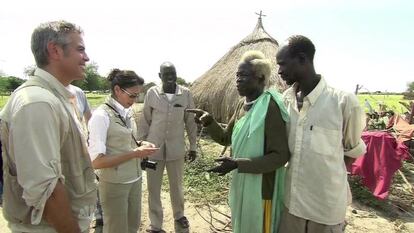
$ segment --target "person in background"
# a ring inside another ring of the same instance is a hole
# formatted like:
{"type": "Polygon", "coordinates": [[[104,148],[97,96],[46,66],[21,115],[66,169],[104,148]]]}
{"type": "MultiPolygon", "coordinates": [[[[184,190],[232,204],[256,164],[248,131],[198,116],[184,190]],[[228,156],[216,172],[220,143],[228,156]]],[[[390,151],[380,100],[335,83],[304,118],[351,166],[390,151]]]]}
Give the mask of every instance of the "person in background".
{"type": "Polygon", "coordinates": [[[76,98],[76,102],[80,113],[83,117],[83,119],[82,121],[87,125],[91,117],[91,111],[90,106],[88,102],[87,98],[84,92],[81,88],[78,87],[73,85],[69,85],[68,88],[68,89],[76,98]]]}
{"type": "Polygon", "coordinates": [[[229,200],[231,211],[232,226],[235,233],[247,233],[256,232],[271,233],[277,231],[283,207],[284,166],[290,157],[286,132],[286,123],[288,119],[288,114],[283,104],[281,95],[274,89],[265,90],[265,86],[269,81],[271,70],[271,62],[259,51],[248,51],[241,58],[236,75],[236,82],[239,95],[245,97],[244,104],[239,106],[226,128],[222,128],[209,113],[199,109],[188,109],[187,111],[196,114],[197,121],[201,122],[215,141],[223,145],[231,145],[232,156],[218,159],[222,164],[210,170],[223,175],[232,171],[232,179],[229,200]]]}
{"type": "Polygon", "coordinates": [[[349,200],[349,186],[347,179],[346,163],[352,163],[354,159],[364,154],[366,147],[361,138],[364,122],[363,111],[355,95],[338,90],[328,86],[324,78],[315,71],[313,61],[315,50],[313,43],[306,37],[299,35],[290,37],[287,41],[278,51],[276,59],[279,66],[278,73],[283,80],[291,87],[282,94],[291,120],[287,124],[289,148],[291,155],[287,168],[286,179],[285,197],[284,201],[285,207],[278,233],[304,233],[343,232],[346,210],[349,200]]]}
{"type": "Polygon", "coordinates": [[[158,150],[153,144],[143,141],[137,141],[137,129],[133,115],[133,111],[132,106],[141,91],[144,80],[133,71],[113,69],[108,77],[111,88],[111,95],[106,99],[105,103],[99,106],[93,113],[88,125],[89,133],[89,151],[93,166],[99,179],[98,185],[101,203],[103,211],[103,233],[110,233],[119,232],[126,233],[136,233],[139,229],[141,213],[141,196],[142,182],[141,159],[151,155],[158,150]]]}
{"type": "Polygon", "coordinates": [[[74,97],[66,88],[73,80],[81,80],[85,78],[85,65],[89,60],[82,37],[82,30],[77,26],[66,21],[55,21],[41,24],[33,31],[31,39],[31,47],[37,66],[33,75],[13,93],[0,114],[1,122],[1,140],[3,144],[4,180],[4,189],[3,216],[8,221],[8,225],[12,232],[40,232],[44,233],[61,232],[89,232],[90,221],[95,208],[96,194],[95,176],[87,150],[86,142],[78,118],[78,113],[74,97]]]}
{"type": "Polygon", "coordinates": [[[186,88],[177,84],[177,76],[175,66],[169,62],[164,62],[160,67],[160,71],[159,76],[162,82],[162,86],[155,86],[149,89],[145,97],[142,117],[140,118],[138,131],[140,140],[146,140],[160,147],[160,150],[151,158],[158,163],[157,170],[148,170],[147,174],[149,213],[149,217],[151,222],[150,229],[146,230],[153,233],[166,232],[162,229],[163,221],[163,211],[161,203],[161,186],[165,167],[166,168],[168,176],[171,201],[176,231],[188,231],[189,226],[189,222],[184,213],[184,201],[183,184],[184,162],[186,153],[185,149],[184,134],[184,129],[186,129],[190,145],[190,149],[187,153],[190,162],[194,161],[196,157],[196,146],[197,128],[192,115],[183,111],[187,108],[194,108],[194,103],[190,91],[186,88]]]}

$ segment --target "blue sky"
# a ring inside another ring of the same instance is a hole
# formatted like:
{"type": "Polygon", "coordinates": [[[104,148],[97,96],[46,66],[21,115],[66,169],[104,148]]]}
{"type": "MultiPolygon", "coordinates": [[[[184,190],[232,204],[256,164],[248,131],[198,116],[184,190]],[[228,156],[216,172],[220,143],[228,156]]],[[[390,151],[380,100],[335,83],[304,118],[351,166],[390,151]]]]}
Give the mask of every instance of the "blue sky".
{"type": "Polygon", "coordinates": [[[149,81],[158,81],[157,75],[160,63],[167,60],[175,63],[179,75],[189,81],[193,81],[205,72],[232,47],[252,31],[257,21],[257,16],[253,13],[262,10],[266,16],[263,21],[266,30],[281,43],[289,36],[295,34],[302,34],[309,37],[316,45],[315,65],[318,72],[324,75],[330,85],[347,91],[353,91],[356,84],[364,85],[364,90],[375,91],[404,91],[409,81],[414,81],[413,60],[411,56],[414,52],[414,15],[414,1],[352,0],[345,1],[325,0],[308,1],[302,0],[286,1],[264,0],[247,1],[243,0],[212,0],[203,2],[178,0],[174,1],[163,1],[159,0],[147,1],[120,0],[114,1],[54,1],[50,0],[28,1],[15,0],[2,3],[0,9],[0,71],[9,75],[22,76],[24,67],[35,64],[30,49],[30,35],[37,25],[45,21],[64,19],[80,25],[85,31],[84,39],[89,57],[99,65],[99,72],[105,76],[111,68],[132,69],[149,81]]]}

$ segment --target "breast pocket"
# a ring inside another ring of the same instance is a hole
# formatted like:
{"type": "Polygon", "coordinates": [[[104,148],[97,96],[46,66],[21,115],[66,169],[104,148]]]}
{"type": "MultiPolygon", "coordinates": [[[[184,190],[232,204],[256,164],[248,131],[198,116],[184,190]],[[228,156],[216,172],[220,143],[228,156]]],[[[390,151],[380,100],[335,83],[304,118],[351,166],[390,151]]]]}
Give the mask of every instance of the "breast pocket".
{"type": "Polygon", "coordinates": [[[339,130],[327,129],[322,127],[316,126],[312,126],[310,138],[310,147],[311,151],[312,151],[319,154],[328,155],[334,155],[341,142],[340,132],[339,130]]]}
{"type": "Polygon", "coordinates": [[[176,105],[172,107],[173,120],[178,121],[178,120],[182,120],[184,117],[185,107],[181,106],[183,105],[177,105],[176,103],[176,105]]]}

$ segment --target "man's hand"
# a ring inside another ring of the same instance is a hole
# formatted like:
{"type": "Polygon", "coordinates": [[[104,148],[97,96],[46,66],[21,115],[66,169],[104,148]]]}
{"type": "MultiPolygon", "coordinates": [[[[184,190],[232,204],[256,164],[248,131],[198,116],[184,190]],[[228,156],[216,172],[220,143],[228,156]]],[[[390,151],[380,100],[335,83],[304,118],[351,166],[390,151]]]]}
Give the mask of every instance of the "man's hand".
{"type": "Polygon", "coordinates": [[[209,113],[208,112],[201,109],[186,109],[185,111],[190,113],[194,113],[195,115],[195,121],[197,124],[201,124],[200,123],[204,126],[208,126],[213,120],[213,116],[209,113]]]}
{"type": "Polygon", "coordinates": [[[237,162],[233,159],[230,157],[221,157],[221,158],[214,160],[217,162],[221,162],[221,164],[220,165],[215,167],[208,170],[206,171],[210,172],[213,172],[218,173],[219,176],[222,176],[237,168],[238,166],[237,162]]]}
{"type": "Polygon", "coordinates": [[[192,150],[188,151],[186,157],[186,161],[190,162],[189,163],[193,162],[196,158],[197,156],[197,152],[195,151],[190,151],[192,150]]]}

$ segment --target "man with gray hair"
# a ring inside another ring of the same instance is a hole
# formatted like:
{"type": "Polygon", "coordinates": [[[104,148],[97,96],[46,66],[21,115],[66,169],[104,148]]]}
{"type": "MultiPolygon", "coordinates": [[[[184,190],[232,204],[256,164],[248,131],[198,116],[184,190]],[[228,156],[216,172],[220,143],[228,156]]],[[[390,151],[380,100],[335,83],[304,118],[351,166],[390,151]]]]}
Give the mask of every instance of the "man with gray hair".
{"type": "Polygon", "coordinates": [[[40,232],[44,233],[55,232],[88,232],[91,218],[95,208],[96,194],[95,177],[87,151],[85,139],[79,119],[79,114],[73,94],[66,87],[74,80],[79,80],[85,77],[85,64],[89,59],[86,53],[81,29],[74,24],[64,21],[56,21],[42,24],[34,30],[31,40],[31,47],[37,66],[33,76],[14,92],[0,114],[1,122],[1,140],[3,144],[3,157],[6,169],[4,173],[4,194],[3,213],[13,233],[22,232],[40,232]]]}

